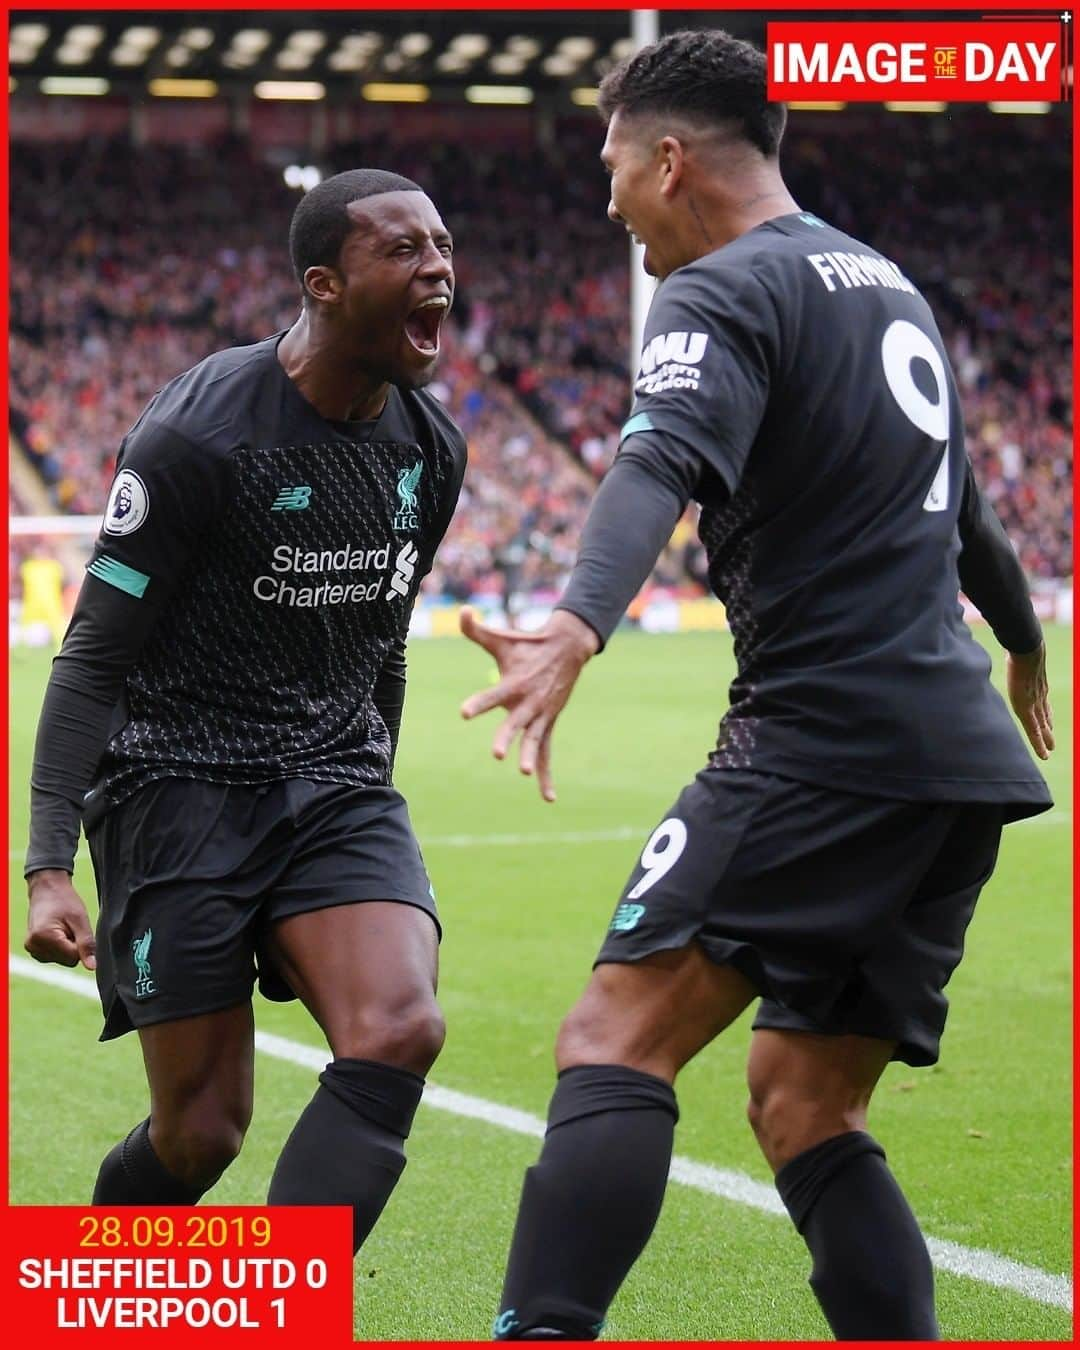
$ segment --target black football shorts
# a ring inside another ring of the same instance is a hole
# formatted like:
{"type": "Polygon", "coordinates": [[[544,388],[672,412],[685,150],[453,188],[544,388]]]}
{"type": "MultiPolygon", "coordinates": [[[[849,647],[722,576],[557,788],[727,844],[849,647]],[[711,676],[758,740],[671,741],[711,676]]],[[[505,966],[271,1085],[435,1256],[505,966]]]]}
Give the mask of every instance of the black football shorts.
{"type": "Polygon", "coordinates": [[[751,771],[704,769],[685,790],[650,837],[620,899],[596,963],[625,963],[696,941],[715,962],[733,964],[763,995],[753,1027],[868,1036],[898,1041],[894,1057],[916,1066],[935,1063],[948,1008],[943,990],[962,956],[964,936],[979,894],[995,865],[1004,814],[998,805],[897,801],[856,795],[751,771]]]}
{"type": "Polygon", "coordinates": [[[257,975],[262,995],[279,1002],[296,997],[264,948],[270,924],[297,913],[370,900],[400,901],[427,911],[439,932],[434,895],[402,796],[390,786],[356,787],[295,779],[241,786],[168,778],[142,788],[87,829],[98,892],[97,981],[105,1022],[102,1041],[139,1027],[214,1011],[248,1001],[257,975]]]}

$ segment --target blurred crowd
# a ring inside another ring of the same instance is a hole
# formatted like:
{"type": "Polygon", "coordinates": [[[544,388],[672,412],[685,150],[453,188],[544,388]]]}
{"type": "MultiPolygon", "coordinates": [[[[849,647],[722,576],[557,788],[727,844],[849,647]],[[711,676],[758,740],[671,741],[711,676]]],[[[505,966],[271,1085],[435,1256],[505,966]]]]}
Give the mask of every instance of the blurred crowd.
{"type": "MultiPolygon", "coordinates": [[[[611,461],[629,404],[629,281],[625,238],[605,217],[608,183],[599,166],[597,125],[570,119],[522,165],[522,154],[423,141],[338,146],[328,156],[327,170],[374,163],[414,177],[428,189],[457,239],[458,299],[449,324],[435,389],[467,432],[471,457],[462,502],[427,588],[432,597],[498,600],[557,590],[567,571],[595,482],[611,461]]],[[[292,323],[300,305],[285,246],[295,196],[278,169],[256,161],[240,140],[209,147],[20,143],[12,145],[10,390],[11,426],[29,453],[58,511],[93,514],[102,508],[120,439],[156,388],[215,349],[257,340],[292,323]]],[[[925,291],[938,316],[960,382],[969,452],[1031,578],[1071,576],[1071,283],[1068,223],[1069,144],[1045,119],[968,114],[963,118],[893,118],[873,139],[855,118],[792,128],[785,144],[786,175],[801,204],[882,249],[925,291]]],[[[653,583],[693,594],[702,589],[702,558],[688,516],[658,564],[653,583]]]]}

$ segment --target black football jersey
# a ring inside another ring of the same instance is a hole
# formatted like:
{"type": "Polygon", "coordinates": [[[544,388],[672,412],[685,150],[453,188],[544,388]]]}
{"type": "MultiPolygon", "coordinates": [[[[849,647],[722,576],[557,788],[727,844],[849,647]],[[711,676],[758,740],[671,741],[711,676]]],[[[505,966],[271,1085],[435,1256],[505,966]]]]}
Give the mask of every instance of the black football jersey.
{"type": "Polygon", "coordinates": [[[926,301],[892,261],[806,212],[770,220],[663,280],[648,315],[632,412],[622,438],[649,431],[692,447],[707,464],[697,492],[710,586],[726,606],[738,666],[712,764],[755,769],[858,792],[897,798],[1000,801],[1015,817],[1044,809],[1051,799],[989,674],[990,662],[963,620],[958,594],[958,517],[967,467],[962,414],[942,339],[926,301]]]}
{"type": "Polygon", "coordinates": [[[328,422],[307,402],[276,359],[279,334],[255,345],[219,352],[170,383],[154,398],[123,442],[102,528],[87,570],[100,580],[138,597],[159,597],[162,611],[126,683],[124,699],[94,789],[113,804],[147,782],[167,775],[245,784],[289,776],[359,785],[389,782],[390,738],[371,694],[390,649],[405,638],[417,590],[454,512],[467,456],[462,434],[433,395],[391,388],[384,411],[373,423],[328,422]]]}

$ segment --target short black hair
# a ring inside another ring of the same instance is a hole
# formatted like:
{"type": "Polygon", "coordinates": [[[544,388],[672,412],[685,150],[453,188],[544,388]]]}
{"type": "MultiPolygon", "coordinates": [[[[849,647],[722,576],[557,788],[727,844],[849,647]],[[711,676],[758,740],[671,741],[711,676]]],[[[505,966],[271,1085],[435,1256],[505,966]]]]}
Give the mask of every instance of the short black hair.
{"type": "Polygon", "coordinates": [[[786,121],[786,105],[768,101],[766,57],[756,46],[719,29],[695,31],[685,30],[672,33],[626,59],[602,78],[597,108],[606,124],[618,109],[629,115],[639,113],[672,113],[712,124],[736,124],[740,135],[769,158],[776,156],[786,121]]]}
{"type": "Polygon", "coordinates": [[[303,278],[307,268],[314,266],[336,266],[345,239],[354,226],[347,210],[349,203],[371,196],[396,191],[424,191],[415,181],[382,169],[361,168],[342,172],[325,179],[304,195],[294,210],[289,231],[289,247],[293,268],[307,300],[307,293],[303,278]]]}

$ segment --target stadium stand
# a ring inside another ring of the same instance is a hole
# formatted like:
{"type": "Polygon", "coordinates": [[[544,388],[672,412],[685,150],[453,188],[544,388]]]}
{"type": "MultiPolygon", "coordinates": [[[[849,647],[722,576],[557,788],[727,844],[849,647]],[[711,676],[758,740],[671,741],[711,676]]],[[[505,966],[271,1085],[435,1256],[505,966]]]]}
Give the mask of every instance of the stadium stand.
{"type": "MultiPolygon", "coordinates": [[[[389,165],[426,185],[457,238],[459,291],[437,389],[469,435],[472,464],[459,511],[427,590],[431,598],[488,600],[556,591],[567,569],[594,484],[610,462],[629,402],[629,281],[625,246],[604,215],[607,184],[596,162],[597,126],[590,118],[562,118],[547,139],[478,146],[411,134],[405,109],[394,138],[334,145],[320,160],[327,172],[362,163],[389,165]]],[[[239,137],[205,144],[139,146],[103,137],[88,143],[12,143],[10,423],[57,511],[89,514],[101,510],[120,438],[158,386],[214,349],[257,339],[290,323],[299,305],[284,243],[296,192],[239,137]]],[[[784,162],[801,203],[874,243],[923,287],[938,314],[960,381],[971,458],[1034,582],[1071,577],[1071,292],[1067,217],[1068,145],[1046,118],[996,117],[980,109],[961,118],[893,118],[866,155],[867,118],[888,115],[872,109],[840,118],[806,114],[788,133],[784,162]]],[[[653,574],[653,584],[687,595],[701,594],[701,561],[686,520],[653,574]]]]}

